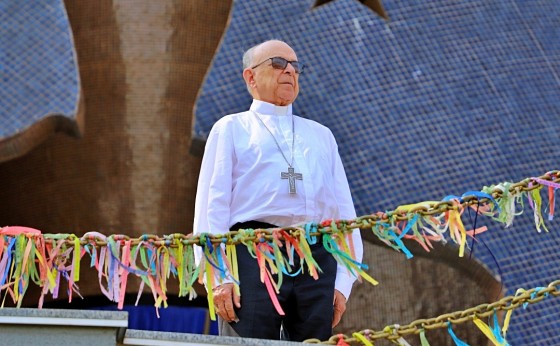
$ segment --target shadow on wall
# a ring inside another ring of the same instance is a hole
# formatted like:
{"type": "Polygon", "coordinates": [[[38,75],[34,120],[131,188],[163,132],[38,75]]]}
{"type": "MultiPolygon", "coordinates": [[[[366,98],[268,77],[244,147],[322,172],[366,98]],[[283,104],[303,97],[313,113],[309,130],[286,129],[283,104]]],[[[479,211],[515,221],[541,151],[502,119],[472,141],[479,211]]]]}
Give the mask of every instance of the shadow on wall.
{"type": "MultiPolygon", "coordinates": [[[[444,314],[463,310],[500,299],[503,295],[503,288],[501,284],[482,263],[466,255],[462,259],[458,255],[458,248],[451,244],[443,245],[437,242],[429,253],[412,241],[405,241],[406,246],[415,256],[409,260],[403,253],[394,251],[371,234],[362,230],[364,238],[364,263],[369,265],[368,273],[380,283],[376,286],[372,286],[367,282],[355,285],[347,307],[347,312],[336,332],[349,335],[353,332],[367,329],[378,331],[389,325],[399,324],[404,326],[419,319],[434,318],[444,314]]],[[[454,325],[453,330],[458,337],[472,345],[491,345],[489,341],[472,322],[454,325]]],[[[431,345],[455,345],[445,328],[426,331],[426,336],[431,345]]],[[[412,345],[419,344],[419,338],[416,334],[404,337],[412,345]]],[[[388,340],[375,340],[375,345],[393,345],[388,340]]]]}
{"type": "MultiPolygon", "coordinates": [[[[136,1],[101,0],[93,2],[58,1],[58,7],[67,11],[76,51],[84,103],[85,126],[82,138],[77,140],[61,134],[54,134],[24,156],[0,164],[0,199],[7,201],[0,210],[0,226],[19,225],[38,229],[45,233],[73,233],[79,236],[88,231],[98,231],[104,234],[123,234],[134,236],[150,233],[156,234],[191,233],[194,199],[200,159],[189,154],[189,149],[193,108],[197,93],[227,24],[231,2],[194,0],[136,1]]],[[[26,21],[12,30],[27,26],[29,30],[42,23],[49,22],[49,11],[28,11],[26,21]]],[[[100,295],[96,277],[84,277],[80,285],[82,294],[87,296],[100,295]]],[[[11,6],[16,8],[32,2],[10,1],[11,6]]],[[[32,68],[20,60],[20,73],[32,68]]],[[[67,85],[66,93],[74,98],[78,95],[67,85]]],[[[60,20],[56,25],[68,25],[60,20]]]]}

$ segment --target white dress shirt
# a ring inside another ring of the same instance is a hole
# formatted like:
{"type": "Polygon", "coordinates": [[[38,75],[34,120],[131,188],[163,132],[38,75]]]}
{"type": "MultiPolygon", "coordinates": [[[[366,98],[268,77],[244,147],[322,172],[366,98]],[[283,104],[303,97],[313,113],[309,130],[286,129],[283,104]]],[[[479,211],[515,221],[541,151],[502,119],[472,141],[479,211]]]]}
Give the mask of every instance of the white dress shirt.
{"type": "MultiPolygon", "coordinates": [[[[291,106],[277,106],[254,99],[249,111],[225,116],[217,121],[210,132],[206,145],[199,178],[195,205],[194,234],[204,233],[221,234],[229,232],[230,227],[238,222],[243,222],[252,220],[265,222],[283,227],[333,219],[354,219],[356,215],[347,180],[334,136],[328,128],[314,121],[293,115],[291,106]],[[294,133],[293,158],[293,168],[304,177],[296,182],[296,194],[289,194],[289,181],[281,178],[281,172],[288,172],[288,161],[292,161],[292,140],[294,133]],[[292,121],[294,121],[294,132],[292,132],[292,121]],[[279,145],[284,155],[280,152],[279,145]]],[[[346,268],[338,264],[335,288],[348,298],[356,278],[348,272],[346,268]]],[[[363,248],[360,233],[358,229],[352,233],[355,250],[356,260],[362,262],[363,248]]],[[[198,260],[202,254],[198,251],[198,260]]]]}

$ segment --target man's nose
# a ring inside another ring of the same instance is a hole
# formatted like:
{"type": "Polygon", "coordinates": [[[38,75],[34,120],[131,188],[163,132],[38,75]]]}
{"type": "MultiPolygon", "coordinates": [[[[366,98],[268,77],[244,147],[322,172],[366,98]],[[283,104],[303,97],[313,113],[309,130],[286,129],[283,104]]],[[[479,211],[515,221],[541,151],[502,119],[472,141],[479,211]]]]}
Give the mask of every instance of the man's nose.
{"type": "Polygon", "coordinates": [[[295,70],[294,66],[290,63],[289,62],[284,70],[285,73],[293,74],[292,75],[296,73],[295,70]]]}

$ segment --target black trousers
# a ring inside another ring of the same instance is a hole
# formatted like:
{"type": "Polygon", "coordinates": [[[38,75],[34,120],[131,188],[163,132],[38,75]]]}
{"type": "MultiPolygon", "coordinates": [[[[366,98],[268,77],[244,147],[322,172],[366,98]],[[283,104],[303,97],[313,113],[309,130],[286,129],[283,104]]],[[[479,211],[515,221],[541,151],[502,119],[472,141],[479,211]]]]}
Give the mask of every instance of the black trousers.
{"type": "MultiPolygon", "coordinates": [[[[332,328],[334,285],[336,276],[336,260],[324,248],[319,240],[316,245],[311,246],[313,257],[323,271],[317,281],[306,271],[295,276],[283,275],[283,281],[278,299],[286,316],[282,316],[276,311],[264,284],[260,280],[260,271],[256,260],[250,254],[245,245],[237,245],[237,250],[241,298],[241,308],[235,310],[240,322],[230,322],[231,327],[242,337],[266,339],[280,339],[280,331],[282,326],[283,339],[287,338],[292,341],[301,341],[312,338],[327,340],[332,334],[332,328]]],[[[242,228],[272,228],[276,226],[260,222],[251,221],[232,226],[231,230],[236,230],[242,228]]],[[[299,260],[292,269],[299,270],[299,260]]]]}

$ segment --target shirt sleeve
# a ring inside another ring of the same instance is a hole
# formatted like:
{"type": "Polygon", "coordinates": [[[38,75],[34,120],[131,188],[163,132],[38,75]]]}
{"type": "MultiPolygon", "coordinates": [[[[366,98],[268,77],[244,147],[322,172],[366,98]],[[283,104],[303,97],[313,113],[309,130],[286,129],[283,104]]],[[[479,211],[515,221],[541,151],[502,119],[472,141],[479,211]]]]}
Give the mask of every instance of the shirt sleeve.
{"type": "MultiPolygon", "coordinates": [[[[345,172],[338,150],[338,147],[335,141],[334,145],[336,149],[332,151],[334,156],[333,160],[334,164],[333,170],[335,194],[339,209],[340,219],[354,219],[356,214],[349,186],[345,172]]],[[[339,291],[348,299],[352,290],[352,286],[357,278],[342,265],[338,263],[337,268],[337,274],[335,282],[335,288],[339,291]]],[[[363,258],[363,246],[360,229],[355,229],[352,234],[352,238],[354,247],[355,260],[361,262],[363,258]]]]}
{"type": "MultiPolygon", "coordinates": [[[[229,231],[230,207],[232,184],[232,170],[234,158],[234,151],[231,130],[223,117],[213,127],[208,137],[201,166],[196,195],[194,217],[193,232],[196,236],[202,233],[223,234],[229,231]]],[[[195,250],[195,260],[197,265],[199,265],[203,254],[202,248],[196,245],[195,250]]]]}

